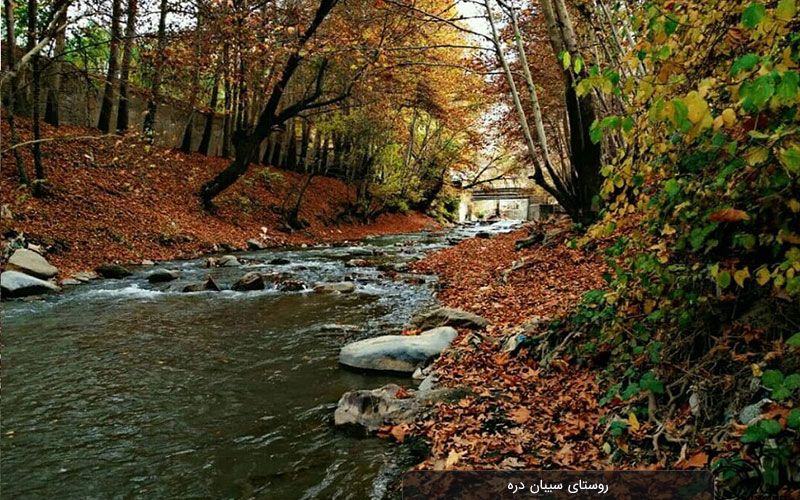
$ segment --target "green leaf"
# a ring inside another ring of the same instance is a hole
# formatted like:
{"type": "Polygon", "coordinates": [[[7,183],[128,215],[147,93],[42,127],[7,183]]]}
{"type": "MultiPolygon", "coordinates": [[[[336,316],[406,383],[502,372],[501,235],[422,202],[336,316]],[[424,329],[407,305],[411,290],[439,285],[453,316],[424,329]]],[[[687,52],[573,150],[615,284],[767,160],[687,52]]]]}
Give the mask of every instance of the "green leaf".
{"type": "Polygon", "coordinates": [[[741,21],[744,26],[750,29],[756,28],[766,14],[766,10],[764,6],[757,2],[751,2],[745,9],[743,12],[741,21]]]}
{"type": "Polygon", "coordinates": [[[793,104],[797,98],[800,85],[800,74],[795,71],[787,71],[781,76],[781,80],[776,89],[775,95],[779,103],[784,104],[793,104]]]}
{"type": "Polygon", "coordinates": [[[749,53],[743,56],[742,56],[735,61],[730,70],[731,76],[735,76],[739,73],[743,71],[748,71],[753,69],[758,63],[760,59],[758,55],[751,53],[749,53]]]}
{"type": "Polygon", "coordinates": [[[795,173],[800,172],[800,147],[795,146],[779,151],[778,156],[781,163],[791,172],[795,173]]]}
{"type": "Polygon", "coordinates": [[[779,386],[772,391],[772,396],[775,400],[782,401],[790,397],[792,392],[784,386],[779,386]]]}
{"type": "Polygon", "coordinates": [[[779,434],[781,432],[782,428],[779,422],[775,420],[761,420],[758,424],[766,433],[772,436],[779,434]]]}
{"type": "Polygon", "coordinates": [[[668,196],[672,198],[679,193],[680,187],[676,179],[671,178],[666,181],[664,185],[664,189],[668,196]]]}
{"type": "Polygon", "coordinates": [[[664,394],[664,386],[662,382],[658,380],[652,372],[646,372],[642,377],[640,381],[639,385],[642,390],[648,390],[654,394],[664,394]]]}
{"type": "Polygon", "coordinates": [[[727,271],[721,271],[717,276],[717,283],[721,289],[725,289],[729,287],[731,283],[731,274],[727,271]]]}
{"type": "Polygon", "coordinates": [[[770,389],[774,389],[782,385],[784,380],[784,375],[780,371],[776,370],[764,370],[762,377],[762,384],[766,387],[770,389]]]}
{"type": "Polygon", "coordinates": [[[622,435],[627,429],[628,425],[626,421],[618,420],[614,420],[611,424],[609,428],[611,434],[617,437],[622,435]]]}
{"type": "Polygon", "coordinates": [[[763,441],[768,438],[768,433],[761,426],[757,424],[753,424],[747,428],[745,432],[741,437],[741,441],[744,443],[758,443],[763,441]]]}
{"type": "Polygon", "coordinates": [[[562,55],[562,61],[564,70],[565,69],[569,69],[569,68],[571,64],[571,58],[570,53],[565,51],[562,55]]]}
{"type": "Polygon", "coordinates": [[[789,346],[794,347],[800,347],[800,332],[793,334],[789,339],[786,340],[786,344],[789,346]]]}
{"type": "Polygon", "coordinates": [[[793,429],[800,429],[800,409],[796,408],[791,410],[787,418],[787,426],[793,429]]]}
{"type": "Polygon", "coordinates": [[[786,377],[782,385],[788,389],[788,390],[793,391],[800,388],[800,373],[795,373],[786,377]]]}
{"type": "Polygon", "coordinates": [[[760,111],[774,94],[775,90],[775,82],[774,77],[770,74],[766,74],[754,80],[743,83],[739,89],[739,93],[742,98],[742,106],[746,112],[751,113],[760,111]]]}
{"type": "Polygon", "coordinates": [[[673,16],[669,15],[665,17],[664,26],[664,30],[667,35],[672,35],[677,30],[678,22],[673,16]]]}
{"type": "Polygon", "coordinates": [[[577,74],[581,72],[583,68],[584,64],[583,58],[581,56],[577,56],[575,60],[573,66],[574,72],[577,74]]]}

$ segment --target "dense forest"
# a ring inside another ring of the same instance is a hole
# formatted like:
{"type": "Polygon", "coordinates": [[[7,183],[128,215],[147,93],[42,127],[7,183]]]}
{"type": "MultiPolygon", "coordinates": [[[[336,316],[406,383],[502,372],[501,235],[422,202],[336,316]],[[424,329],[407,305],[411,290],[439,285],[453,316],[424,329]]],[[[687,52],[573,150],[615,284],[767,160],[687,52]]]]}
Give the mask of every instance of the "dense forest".
{"type": "Polygon", "coordinates": [[[415,465],[423,469],[710,469],[723,495],[797,497],[800,481],[800,16],[796,0],[690,0],[686,1],[516,0],[3,0],[2,230],[9,246],[23,233],[64,269],[80,271],[79,251],[94,265],[105,261],[200,256],[224,241],[240,247],[260,230],[264,245],[303,243],[333,238],[326,231],[385,221],[379,232],[418,230],[424,226],[400,217],[426,214],[431,225],[458,223],[459,204],[468,192],[506,182],[544,195],[563,215],[531,223],[507,236],[481,235],[410,264],[413,272],[439,274],[438,300],[485,316],[492,324],[480,333],[459,328],[457,340],[433,365],[442,386],[469,388],[470,394],[402,422],[385,421],[378,434],[414,449],[415,465]]]}

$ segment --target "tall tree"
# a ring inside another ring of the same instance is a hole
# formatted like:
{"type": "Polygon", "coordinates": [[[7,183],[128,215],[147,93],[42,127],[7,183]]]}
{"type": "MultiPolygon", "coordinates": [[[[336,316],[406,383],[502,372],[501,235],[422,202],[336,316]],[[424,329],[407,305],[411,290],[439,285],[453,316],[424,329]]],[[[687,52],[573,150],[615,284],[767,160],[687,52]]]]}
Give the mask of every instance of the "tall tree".
{"type": "MultiPolygon", "coordinates": [[[[14,74],[11,78],[10,91],[6,93],[7,97],[7,103],[6,118],[9,124],[11,145],[13,148],[18,180],[21,185],[28,185],[29,181],[19,149],[14,147],[18,142],[15,119],[17,90],[18,86],[18,77],[14,74]]],[[[15,27],[15,3],[11,0],[4,0],[4,9],[6,30],[5,51],[5,62],[9,71],[13,71],[15,67],[16,52],[15,27]]]]}
{"type": "Polygon", "coordinates": [[[31,147],[34,162],[35,180],[33,187],[33,195],[39,197],[45,194],[44,186],[45,178],[41,149],[41,130],[40,115],[41,93],[41,72],[39,51],[35,51],[38,40],[38,0],[29,0],[28,6],[27,33],[27,51],[33,54],[31,58],[32,92],[32,118],[33,140],[31,147]]]}
{"type": "MultiPolygon", "coordinates": [[[[499,6],[510,22],[514,44],[515,56],[520,66],[531,109],[530,115],[525,108],[495,20],[495,15],[491,0],[483,0],[491,31],[491,37],[498,61],[503,71],[533,170],[532,180],[555,198],[576,223],[590,223],[596,214],[593,202],[600,188],[601,147],[590,140],[590,128],[595,119],[595,107],[591,95],[579,97],[575,90],[575,76],[571,66],[563,70],[565,95],[564,102],[566,113],[565,120],[569,138],[568,154],[563,158],[567,164],[558,168],[554,163],[549,149],[547,133],[535,83],[529,67],[518,16],[518,8],[509,1],[497,0],[499,6]],[[530,127],[531,120],[534,125],[534,132],[530,127]]],[[[571,54],[571,58],[577,59],[582,57],[578,50],[574,30],[563,0],[541,0],[540,4],[545,16],[550,43],[555,55],[571,54]]]]}
{"type": "Polygon", "coordinates": [[[154,69],[152,80],[151,90],[143,125],[143,132],[151,141],[153,135],[161,88],[165,58],[166,40],[166,21],[169,9],[168,0],[161,0],[160,4],[159,19],[154,69]]]}
{"type": "Polygon", "coordinates": [[[109,133],[111,125],[111,116],[113,111],[114,101],[114,91],[117,83],[118,75],[118,63],[120,36],[121,0],[112,0],[111,26],[108,63],[104,91],[98,121],[98,129],[105,133],[109,133]]]}
{"type": "Polygon", "coordinates": [[[53,58],[50,64],[51,72],[50,84],[48,90],[45,113],[45,121],[49,124],[58,127],[60,123],[60,100],[62,76],[65,66],[62,60],[64,55],[66,40],[66,24],[58,27],[58,31],[55,37],[55,46],[53,58]]]}
{"type": "Polygon", "coordinates": [[[126,24],[123,47],[123,52],[120,73],[119,103],[118,105],[116,129],[120,132],[127,130],[129,126],[129,113],[130,105],[128,93],[133,44],[136,34],[136,25],[138,5],[138,0],[128,0],[127,5],[127,13],[126,24]]]}
{"type": "MultiPolygon", "coordinates": [[[[213,208],[213,199],[239,179],[247,170],[257,154],[261,143],[274,128],[284,123],[290,118],[309,108],[320,107],[331,103],[331,101],[318,101],[322,94],[322,86],[328,62],[324,61],[319,66],[316,78],[315,90],[311,95],[301,99],[279,111],[279,107],[285,90],[301,63],[305,58],[304,47],[337,4],[339,0],[321,0],[312,20],[300,37],[285,63],[279,79],[274,86],[266,103],[260,114],[255,127],[246,131],[237,131],[234,138],[235,156],[230,165],[211,180],[202,186],[200,196],[205,208],[213,208]]],[[[342,100],[344,95],[335,100],[342,100]]]]}

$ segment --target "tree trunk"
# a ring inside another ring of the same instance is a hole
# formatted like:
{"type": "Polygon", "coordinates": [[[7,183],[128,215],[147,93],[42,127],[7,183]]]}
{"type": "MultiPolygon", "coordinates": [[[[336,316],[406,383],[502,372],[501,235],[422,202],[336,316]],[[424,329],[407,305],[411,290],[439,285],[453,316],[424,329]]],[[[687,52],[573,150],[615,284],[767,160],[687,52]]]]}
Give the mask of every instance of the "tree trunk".
{"type": "Polygon", "coordinates": [[[199,153],[208,156],[210,147],[211,140],[213,133],[214,120],[215,118],[218,99],[219,87],[219,70],[217,70],[214,77],[209,104],[209,111],[207,114],[202,138],[198,150],[199,153]]]}
{"type": "Polygon", "coordinates": [[[112,5],[112,11],[108,66],[104,91],[98,122],[98,129],[104,133],[109,133],[110,129],[111,115],[113,111],[114,99],[114,89],[117,83],[117,79],[120,33],[121,0],[113,0],[112,5]]]}
{"type": "Polygon", "coordinates": [[[153,140],[154,129],[158,104],[160,97],[160,89],[163,76],[164,54],[166,47],[166,19],[168,12],[168,0],[161,0],[160,7],[159,23],[157,39],[157,50],[154,75],[152,82],[150,99],[148,103],[143,126],[143,132],[147,138],[151,141],[153,140]]]}
{"type": "Polygon", "coordinates": [[[60,126],[60,113],[59,102],[61,90],[62,72],[65,66],[61,60],[64,55],[66,36],[66,27],[64,26],[57,33],[55,39],[55,48],[53,60],[51,63],[51,72],[52,76],[51,80],[51,84],[48,88],[48,91],[45,114],[45,122],[55,127],[60,126]]]}
{"type": "MultiPolygon", "coordinates": [[[[45,180],[44,169],[42,161],[40,138],[41,140],[40,120],[41,82],[40,57],[38,52],[31,57],[32,69],[32,113],[33,143],[31,147],[34,161],[35,179],[33,186],[33,196],[40,197],[45,194],[44,184],[45,180]]],[[[33,50],[37,43],[38,4],[38,0],[30,0],[28,4],[28,51],[33,50]]]]}
{"type": "Polygon", "coordinates": [[[130,105],[128,93],[130,70],[132,55],[133,42],[136,35],[136,22],[138,6],[138,0],[128,0],[127,7],[127,15],[120,76],[119,102],[118,107],[116,129],[119,133],[127,130],[129,126],[129,111],[130,105]]]}
{"type": "MultiPolygon", "coordinates": [[[[14,68],[16,57],[16,44],[14,35],[15,31],[15,20],[14,13],[15,5],[12,0],[4,0],[5,20],[6,21],[5,60],[8,68],[14,68]]],[[[18,77],[15,75],[11,77],[11,86],[9,92],[7,92],[7,104],[6,117],[9,125],[10,133],[10,142],[12,147],[19,143],[18,139],[14,115],[16,111],[16,102],[18,83],[18,77]]],[[[13,148],[13,153],[15,160],[18,180],[21,185],[28,185],[29,181],[20,152],[18,148],[13,148]]]]}

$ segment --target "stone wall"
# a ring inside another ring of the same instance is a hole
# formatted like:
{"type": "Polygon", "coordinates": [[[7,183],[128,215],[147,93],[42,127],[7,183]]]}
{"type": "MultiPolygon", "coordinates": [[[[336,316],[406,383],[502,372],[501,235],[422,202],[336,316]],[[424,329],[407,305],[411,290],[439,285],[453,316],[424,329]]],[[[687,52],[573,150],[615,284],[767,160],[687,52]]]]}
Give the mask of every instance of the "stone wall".
{"type": "MultiPolygon", "coordinates": [[[[63,63],[61,87],[59,98],[60,106],[59,110],[61,123],[81,126],[96,127],[98,119],[104,85],[102,80],[90,75],[88,81],[86,75],[76,67],[63,63]]],[[[176,147],[180,145],[191,111],[186,103],[164,97],[158,107],[155,126],[156,144],[168,147],[176,147]]],[[[140,89],[131,87],[129,91],[130,107],[130,117],[129,126],[132,131],[141,131],[147,104],[147,94],[140,89]]],[[[29,70],[20,73],[17,91],[17,114],[30,116],[32,112],[31,74],[29,70]]],[[[214,118],[214,123],[209,153],[213,155],[221,154],[223,117],[217,114],[214,118]]],[[[192,150],[196,151],[201,139],[206,119],[205,115],[197,113],[193,123],[192,150]]],[[[44,117],[47,91],[53,80],[52,75],[45,71],[42,84],[42,98],[40,104],[41,117],[44,117]]],[[[118,92],[111,120],[112,126],[116,124],[118,92]]],[[[44,58],[42,66],[46,68],[49,61],[44,58]]],[[[11,89],[3,87],[3,95],[11,89]]]]}

